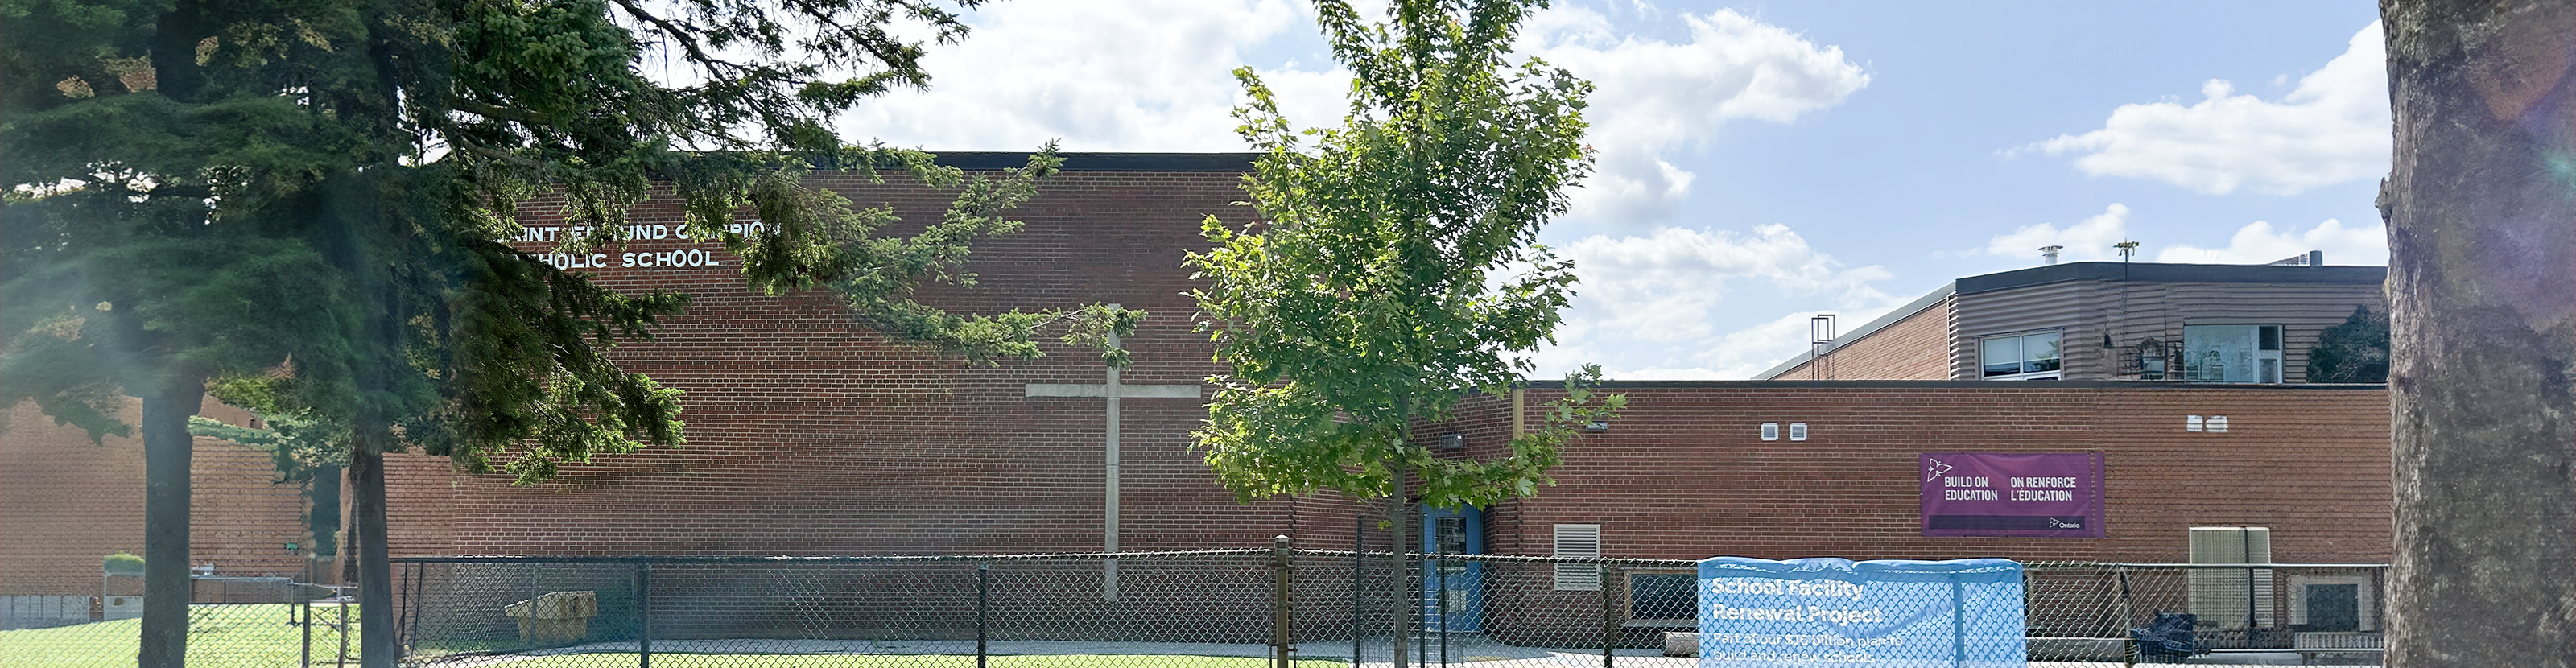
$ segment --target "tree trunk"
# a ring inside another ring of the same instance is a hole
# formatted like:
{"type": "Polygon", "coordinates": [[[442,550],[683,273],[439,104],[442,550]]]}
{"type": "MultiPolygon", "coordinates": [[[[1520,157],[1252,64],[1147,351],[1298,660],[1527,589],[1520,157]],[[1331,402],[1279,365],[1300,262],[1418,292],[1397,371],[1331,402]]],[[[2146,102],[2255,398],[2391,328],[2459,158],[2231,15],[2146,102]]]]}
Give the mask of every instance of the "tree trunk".
{"type": "Polygon", "coordinates": [[[1392,595],[1397,601],[1395,613],[1392,617],[1391,644],[1393,655],[1392,668],[1407,668],[1410,623],[1418,608],[1419,600],[1414,596],[1411,582],[1414,575],[1408,558],[1412,509],[1408,489],[1409,467],[1400,465],[1391,467],[1393,494],[1389,506],[1392,531],[1392,555],[1396,592],[1392,595]]]}
{"type": "Polygon", "coordinates": [[[343,515],[342,489],[345,473],[340,465],[320,465],[313,468],[305,495],[306,545],[308,561],[314,565],[305,576],[318,582],[325,575],[319,572],[326,560],[336,561],[342,540],[341,519],[343,515]]]}
{"type": "Polygon", "coordinates": [[[347,518],[349,545],[343,552],[356,557],[362,668],[394,668],[401,655],[394,620],[392,580],[386,536],[387,523],[383,465],[381,456],[367,437],[353,438],[351,458],[347,468],[347,488],[352,501],[352,516],[347,518]]]}
{"type": "Polygon", "coordinates": [[[2565,572],[2576,556],[2576,333],[2576,126],[2576,8],[2564,3],[2383,0],[2391,94],[2396,123],[2396,156],[2380,201],[2390,237],[2391,371],[2395,551],[2388,595],[2388,667],[2507,666],[2538,668],[2576,666],[2576,579],[2565,572]]]}
{"type": "Polygon", "coordinates": [[[187,431],[188,417],[199,413],[204,395],[203,378],[181,378],[143,398],[142,431],[145,447],[145,591],[138,660],[140,668],[183,668],[188,628],[188,607],[192,597],[190,543],[192,437],[187,431]]]}

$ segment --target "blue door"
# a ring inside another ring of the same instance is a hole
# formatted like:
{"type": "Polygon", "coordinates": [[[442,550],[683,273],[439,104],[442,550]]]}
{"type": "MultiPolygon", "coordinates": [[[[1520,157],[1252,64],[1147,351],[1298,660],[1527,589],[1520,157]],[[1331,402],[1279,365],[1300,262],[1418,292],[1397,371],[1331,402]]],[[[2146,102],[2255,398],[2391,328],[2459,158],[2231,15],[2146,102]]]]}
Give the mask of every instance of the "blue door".
{"type": "MultiPolygon", "coordinates": [[[[1426,559],[1419,574],[1422,582],[1422,628],[1427,633],[1481,633],[1483,564],[1479,562],[1426,559]]],[[[1484,554],[1481,511],[1471,506],[1453,510],[1426,508],[1423,513],[1421,544],[1430,552],[1449,554],[1484,554]]]]}

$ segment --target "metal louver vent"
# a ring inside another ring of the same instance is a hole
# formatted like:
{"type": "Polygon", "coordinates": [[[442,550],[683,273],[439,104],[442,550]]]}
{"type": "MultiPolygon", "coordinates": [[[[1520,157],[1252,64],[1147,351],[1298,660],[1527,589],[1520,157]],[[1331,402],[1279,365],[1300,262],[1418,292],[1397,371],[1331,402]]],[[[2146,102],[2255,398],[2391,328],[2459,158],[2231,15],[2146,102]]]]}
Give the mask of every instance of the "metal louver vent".
{"type": "MultiPolygon", "coordinates": [[[[2198,616],[2201,624],[2215,628],[2238,628],[2271,626],[2274,604],[2273,569],[2248,568],[2196,568],[2188,571],[2189,611],[2198,616]]],[[[2192,564],[2265,564],[2271,562],[2270,533],[2267,527],[2191,527],[2189,531],[2189,548],[2192,564]]]]}
{"type": "MultiPolygon", "coordinates": [[[[1600,541],[1602,527],[1598,524],[1554,524],[1553,529],[1554,556],[1596,558],[1601,556],[1600,541]]],[[[1592,564],[1557,564],[1554,575],[1554,589],[1562,591],[1597,591],[1602,587],[1600,567],[1592,564]]]]}

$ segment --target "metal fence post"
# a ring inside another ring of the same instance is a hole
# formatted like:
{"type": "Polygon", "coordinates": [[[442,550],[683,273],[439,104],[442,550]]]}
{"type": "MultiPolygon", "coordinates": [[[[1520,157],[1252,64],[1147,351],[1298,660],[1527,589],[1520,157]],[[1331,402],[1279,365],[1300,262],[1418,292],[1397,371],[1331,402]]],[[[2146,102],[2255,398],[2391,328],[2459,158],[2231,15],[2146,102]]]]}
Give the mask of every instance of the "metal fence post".
{"type": "Polygon", "coordinates": [[[978,563],[977,572],[977,622],[976,626],[977,640],[977,649],[976,664],[978,668],[986,668],[989,658],[989,620],[990,562],[978,563]]]}
{"type": "Polygon", "coordinates": [[[1364,604],[1362,579],[1365,571],[1365,545],[1366,515],[1360,514],[1354,518],[1354,536],[1351,578],[1352,611],[1351,626],[1353,641],[1351,666],[1361,665],[1362,657],[1364,604]]]}
{"type": "Polygon", "coordinates": [[[1618,573],[1613,566],[1604,565],[1600,567],[1600,586],[1602,621],[1602,667],[1611,668],[1614,664],[1613,652],[1618,624],[1614,603],[1613,587],[1618,573]]]}
{"type": "Polygon", "coordinates": [[[637,600],[638,604],[639,668],[650,668],[651,652],[651,635],[650,631],[651,619],[651,580],[652,564],[649,560],[639,563],[637,572],[638,590],[637,600]]]}
{"type": "Polygon", "coordinates": [[[301,634],[302,638],[300,654],[301,665],[307,668],[311,667],[312,623],[313,619],[309,596],[304,593],[300,581],[293,591],[292,597],[300,599],[300,604],[289,608],[290,620],[293,620],[295,608],[302,608],[301,634]]]}
{"type": "Polygon", "coordinates": [[[1292,665],[1293,646],[1291,612],[1291,575],[1292,553],[1290,536],[1284,535],[1274,536],[1272,549],[1274,578],[1273,597],[1273,668],[1288,668],[1292,665]]]}

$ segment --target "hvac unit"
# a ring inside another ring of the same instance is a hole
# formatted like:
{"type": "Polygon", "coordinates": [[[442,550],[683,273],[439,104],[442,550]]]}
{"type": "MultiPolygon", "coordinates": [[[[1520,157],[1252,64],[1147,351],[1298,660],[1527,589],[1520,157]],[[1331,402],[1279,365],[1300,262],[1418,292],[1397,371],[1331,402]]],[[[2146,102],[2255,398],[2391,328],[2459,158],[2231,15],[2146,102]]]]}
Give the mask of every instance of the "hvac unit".
{"type": "MultiPolygon", "coordinates": [[[[2188,571],[2189,609],[2202,626],[2235,629],[2276,626],[2273,614],[2275,595],[2272,570],[2264,568],[2193,567],[2188,571]]],[[[2189,550],[2192,564],[2272,564],[2268,527],[2194,527],[2189,530],[2189,550]]]]}

